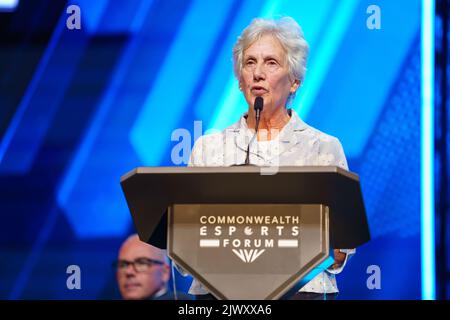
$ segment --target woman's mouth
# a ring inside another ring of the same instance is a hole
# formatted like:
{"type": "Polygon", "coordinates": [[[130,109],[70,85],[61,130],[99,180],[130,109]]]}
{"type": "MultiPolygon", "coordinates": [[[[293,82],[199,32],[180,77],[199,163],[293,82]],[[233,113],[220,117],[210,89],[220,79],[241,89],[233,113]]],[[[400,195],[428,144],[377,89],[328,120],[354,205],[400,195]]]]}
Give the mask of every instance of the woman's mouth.
{"type": "Polygon", "coordinates": [[[253,94],[257,96],[259,96],[264,94],[268,91],[263,87],[259,86],[255,86],[251,88],[252,95],[253,94]]]}

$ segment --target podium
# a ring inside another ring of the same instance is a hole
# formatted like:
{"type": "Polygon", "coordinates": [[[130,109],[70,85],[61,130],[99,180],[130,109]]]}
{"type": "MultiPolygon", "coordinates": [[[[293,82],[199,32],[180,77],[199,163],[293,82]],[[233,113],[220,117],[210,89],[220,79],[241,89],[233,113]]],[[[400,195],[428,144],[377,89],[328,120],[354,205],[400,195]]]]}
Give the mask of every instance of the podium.
{"type": "Polygon", "coordinates": [[[121,177],[121,185],[137,231],[141,240],[168,251],[168,257],[196,278],[218,299],[279,299],[321,264],[330,260],[332,248],[346,249],[359,247],[370,239],[369,230],[358,175],[337,167],[279,167],[276,174],[263,174],[261,167],[242,166],[238,167],[139,167],[121,177]]]}

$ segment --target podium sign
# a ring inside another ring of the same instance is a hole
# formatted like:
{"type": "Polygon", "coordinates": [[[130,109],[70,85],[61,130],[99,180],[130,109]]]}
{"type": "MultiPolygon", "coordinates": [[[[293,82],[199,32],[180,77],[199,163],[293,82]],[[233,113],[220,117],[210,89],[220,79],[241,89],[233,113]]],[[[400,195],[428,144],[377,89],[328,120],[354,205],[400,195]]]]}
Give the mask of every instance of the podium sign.
{"type": "Polygon", "coordinates": [[[323,262],[323,267],[332,260],[329,254],[332,248],[346,249],[358,247],[370,239],[369,230],[358,175],[336,167],[280,167],[278,173],[273,175],[261,175],[260,167],[236,167],[154,167],[137,168],[122,177],[121,184],[140,239],[160,248],[167,248],[169,256],[178,264],[204,284],[210,292],[220,299],[278,299],[300,280],[304,283],[313,273],[308,273],[323,262]]]}
{"type": "Polygon", "coordinates": [[[188,205],[174,205],[169,208],[168,237],[168,253],[172,260],[198,279],[217,299],[278,299],[314,268],[324,261],[329,256],[329,224],[328,207],[320,205],[283,204],[190,204],[188,205]]]}

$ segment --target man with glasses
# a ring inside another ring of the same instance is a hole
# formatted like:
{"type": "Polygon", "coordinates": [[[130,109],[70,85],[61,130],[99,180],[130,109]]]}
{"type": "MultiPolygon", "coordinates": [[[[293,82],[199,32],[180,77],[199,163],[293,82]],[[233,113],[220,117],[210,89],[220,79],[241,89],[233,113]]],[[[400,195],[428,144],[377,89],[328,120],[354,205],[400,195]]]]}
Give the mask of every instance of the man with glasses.
{"type": "Polygon", "coordinates": [[[130,236],[122,245],[119,251],[118,259],[114,264],[116,271],[116,276],[120,292],[123,299],[128,300],[140,300],[144,299],[161,300],[172,300],[176,298],[182,300],[191,299],[186,295],[178,292],[176,296],[168,289],[168,283],[170,279],[170,268],[167,256],[165,251],[140,241],[137,234],[130,236]]]}

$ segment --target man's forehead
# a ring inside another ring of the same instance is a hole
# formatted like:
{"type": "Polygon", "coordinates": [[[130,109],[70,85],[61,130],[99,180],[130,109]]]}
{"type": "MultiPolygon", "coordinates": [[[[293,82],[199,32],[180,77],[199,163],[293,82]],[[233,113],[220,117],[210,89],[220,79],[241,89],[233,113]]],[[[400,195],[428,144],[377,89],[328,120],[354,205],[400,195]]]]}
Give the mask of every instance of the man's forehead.
{"type": "Polygon", "coordinates": [[[158,253],[149,246],[147,244],[139,242],[140,241],[131,241],[126,243],[122,246],[122,247],[119,253],[120,256],[132,257],[133,258],[141,257],[154,258],[158,257],[158,253]]]}

